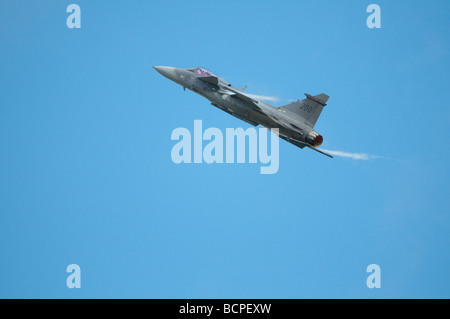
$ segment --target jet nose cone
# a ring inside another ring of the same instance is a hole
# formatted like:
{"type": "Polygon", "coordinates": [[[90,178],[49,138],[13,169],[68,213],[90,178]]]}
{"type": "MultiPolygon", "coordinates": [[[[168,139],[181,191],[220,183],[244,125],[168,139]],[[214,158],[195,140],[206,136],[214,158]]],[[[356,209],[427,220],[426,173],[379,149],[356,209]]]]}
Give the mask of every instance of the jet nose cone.
{"type": "Polygon", "coordinates": [[[174,69],[176,69],[172,67],[160,66],[153,66],[154,69],[162,75],[170,79],[173,79],[174,75],[174,69]]]}

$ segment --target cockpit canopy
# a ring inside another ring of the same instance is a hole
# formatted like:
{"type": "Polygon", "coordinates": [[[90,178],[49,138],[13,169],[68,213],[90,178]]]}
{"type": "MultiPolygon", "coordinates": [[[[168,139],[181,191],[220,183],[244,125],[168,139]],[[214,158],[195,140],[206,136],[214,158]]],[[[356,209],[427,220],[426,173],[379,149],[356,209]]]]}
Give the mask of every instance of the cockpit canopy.
{"type": "Polygon", "coordinates": [[[230,86],[230,84],[226,81],[218,76],[212,72],[204,68],[200,67],[195,67],[193,68],[188,68],[184,70],[186,70],[194,73],[200,76],[209,77],[215,77],[219,80],[217,81],[223,85],[230,86]]]}
{"type": "Polygon", "coordinates": [[[193,68],[187,68],[186,70],[197,74],[203,76],[214,76],[218,77],[214,73],[204,68],[200,67],[197,67],[193,68]]]}

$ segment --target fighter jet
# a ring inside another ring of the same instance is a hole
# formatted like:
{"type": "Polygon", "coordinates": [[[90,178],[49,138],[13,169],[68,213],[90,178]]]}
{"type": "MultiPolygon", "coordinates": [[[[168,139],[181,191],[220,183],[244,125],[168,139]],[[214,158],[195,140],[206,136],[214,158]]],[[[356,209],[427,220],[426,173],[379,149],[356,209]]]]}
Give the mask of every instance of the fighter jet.
{"type": "Polygon", "coordinates": [[[212,105],[254,126],[260,125],[270,130],[277,127],[279,137],[300,148],[307,147],[332,158],[333,156],[317,148],[323,143],[323,137],[313,129],[316,122],[328,100],[329,96],[323,93],[314,96],[305,93],[306,98],[280,107],[276,107],[266,103],[263,99],[251,94],[244,92],[245,88],[239,89],[233,86],[225,80],[207,69],[200,67],[188,68],[184,69],[164,66],[154,66],[153,68],[165,77],[190,90],[208,99],[212,105]]]}

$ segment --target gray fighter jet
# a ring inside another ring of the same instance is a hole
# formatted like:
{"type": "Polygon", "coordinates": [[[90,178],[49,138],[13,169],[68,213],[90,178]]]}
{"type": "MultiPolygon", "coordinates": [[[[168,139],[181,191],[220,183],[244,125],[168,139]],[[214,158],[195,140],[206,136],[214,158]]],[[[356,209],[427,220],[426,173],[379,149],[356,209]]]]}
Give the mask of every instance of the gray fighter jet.
{"type": "Polygon", "coordinates": [[[280,107],[273,107],[254,95],[244,92],[245,88],[239,89],[233,86],[222,78],[216,75],[207,69],[199,67],[183,69],[179,68],[160,66],[154,66],[154,69],[167,78],[192,91],[208,99],[212,105],[254,126],[260,125],[270,130],[274,128],[279,128],[279,137],[300,148],[308,147],[327,156],[333,157],[317,148],[323,143],[323,137],[313,130],[315,124],[329,97],[325,94],[312,95],[305,93],[306,98],[280,107]]]}

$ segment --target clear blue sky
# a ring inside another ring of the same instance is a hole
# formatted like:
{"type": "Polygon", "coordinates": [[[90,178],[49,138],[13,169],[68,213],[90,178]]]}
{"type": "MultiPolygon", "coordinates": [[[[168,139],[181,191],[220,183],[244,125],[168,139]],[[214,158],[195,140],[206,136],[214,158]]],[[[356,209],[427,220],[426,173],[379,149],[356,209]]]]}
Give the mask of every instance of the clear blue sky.
{"type": "Polygon", "coordinates": [[[417,298],[450,298],[450,282],[449,109],[449,1],[75,1],[81,8],[81,30],[66,28],[68,1],[0,1],[0,297],[82,298],[417,298]],[[324,136],[324,149],[376,155],[383,158],[360,160],[338,157],[331,159],[310,150],[301,150],[280,140],[280,169],[276,175],[259,175],[260,164],[174,164],[171,160],[171,131],[178,127],[192,128],[195,119],[202,119],[204,127],[246,127],[250,126],[211,106],[205,99],[165,79],[147,65],[163,65],[181,67],[205,66],[237,86],[248,85],[247,92],[280,97],[280,105],[309,94],[327,93],[331,97],[315,128],[324,136]],[[73,263],[81,266],[82,289],[66,288],[66,266],[73,263]],[[374,263],[381,266],[381,289],[366,288],[366,266],[374,263]],[[368,29],[366,7],[371,3],[380,4],[382,29],[368,29]]]}

